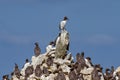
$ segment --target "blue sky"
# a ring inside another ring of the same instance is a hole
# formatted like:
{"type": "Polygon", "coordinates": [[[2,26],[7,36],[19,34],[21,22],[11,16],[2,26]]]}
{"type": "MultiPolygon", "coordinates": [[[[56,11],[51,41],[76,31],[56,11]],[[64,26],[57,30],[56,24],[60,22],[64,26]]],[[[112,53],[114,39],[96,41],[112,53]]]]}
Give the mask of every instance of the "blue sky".
{"type": "Polygon", "coordinates": [[[92,62],[95,64],[100,64],[104,67],[102,68],[110,67],[113,65],[116,67],[120,66],[119,60],[120,52],[120,30],[120,5],[120,1],[116,0],[91,0],[87,1],[83,0],[49,0],[51,1],[43,0],[0,0],[0,66],[1,64],[0,71],[0,77],[4,74],[8,74],[13,71],[14,65],[14,63],[17,63],[20,67],[21,68],[22,67],[24,63],[26,58],[31,59],[31,56],[35,55],[34,54],[33,50],[34,48],[34,44],[36,41],[39,42],[40,47],[42,51],[42,53],[44,53],[46,47],[50,41],[55,39],[59,32],[59,23],[63,18],[64,16],[68,16],[69,20],[66,27],[70,35],[70,51],[68,52],[72,52],[72,55],[75,56],[77,52],[81,52],[84,51],[86,57],[89,56],[92,58],[92,62]]]}

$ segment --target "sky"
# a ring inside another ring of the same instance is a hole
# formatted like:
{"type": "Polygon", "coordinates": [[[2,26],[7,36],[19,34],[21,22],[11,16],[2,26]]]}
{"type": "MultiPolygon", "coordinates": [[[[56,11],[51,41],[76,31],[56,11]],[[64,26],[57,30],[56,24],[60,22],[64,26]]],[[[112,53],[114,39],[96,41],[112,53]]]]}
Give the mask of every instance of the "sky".
{"type": "Polygon", "coordinates": [[[34,54],[34,47],[35,47],[34,43],[38,41],[42,53],[45,53],[46,46],[50,43],[48,42],[55,40],[59,32],[59,22],[64,18],[62,17],[66,16],[70,19],[67,23],[66,28],[70,35],[70,48],[69,52],[71,52],[75,59],[75,57],[76,53],[81,52],[79,53],[83,52],[85,53],[85,57],[91,57],[93,64],[101,64],[102,67],[105,68],[113,66],[116,68],[120,65],[119,61],[120,59],[120,34],[120,21],[120,1],[118,0],[0,0],[0,77],[5,74],[9,74],[13,71],[14,67],[14,63],[17,63],[21,69],[25,62],[26,57],[27,58],[31,61],[31,58],[34,54]]]}

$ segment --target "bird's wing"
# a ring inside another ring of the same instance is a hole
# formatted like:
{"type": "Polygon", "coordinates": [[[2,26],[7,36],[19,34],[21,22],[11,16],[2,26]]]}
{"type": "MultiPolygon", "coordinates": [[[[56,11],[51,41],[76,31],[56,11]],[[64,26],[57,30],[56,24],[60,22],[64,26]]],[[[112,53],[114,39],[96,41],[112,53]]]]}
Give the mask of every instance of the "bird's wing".
{"type": "Polygon", "coordinates": [[[59,23],[59,30],[61,30],[61,25],[59,23]]]}

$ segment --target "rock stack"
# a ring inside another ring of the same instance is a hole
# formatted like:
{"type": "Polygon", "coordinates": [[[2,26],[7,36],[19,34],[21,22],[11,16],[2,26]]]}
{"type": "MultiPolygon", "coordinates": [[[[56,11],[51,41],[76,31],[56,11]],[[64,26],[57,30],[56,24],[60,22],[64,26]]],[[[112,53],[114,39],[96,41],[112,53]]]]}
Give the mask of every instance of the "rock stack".
{"type": "MultiPolygon", "coordinates": [[[[46,47],[46,51],[43,55],[41,52],[41,50],[37,41],[35,44],[35,48],[34,51],[35,55],[33,56],[32,57],[30,62],[27,58],[24,65],[21,71],[16,63],[15,66],[14,70],[11,74],[11,76],[10,80],[120,80],[120,68],[117,68],[115,71],[113,66],[111,69],[106,69],[106,72],[104,73],[103,74],[102,69],[103,69],[100,64],[95,64],[93,65],[90,57],[84,57],[84,52],[78,53],[76,55],[76,62],[74,62],[72,55],[72,53],[68,53],[70,40],[69,39],[69,34],[66,29],[62,30],[61,31],[55,41],[50,42],[50,44],[46,47]]],[[[3,78],[3,80],[9,80],[8,75],[4,75],[3,78]]]]}

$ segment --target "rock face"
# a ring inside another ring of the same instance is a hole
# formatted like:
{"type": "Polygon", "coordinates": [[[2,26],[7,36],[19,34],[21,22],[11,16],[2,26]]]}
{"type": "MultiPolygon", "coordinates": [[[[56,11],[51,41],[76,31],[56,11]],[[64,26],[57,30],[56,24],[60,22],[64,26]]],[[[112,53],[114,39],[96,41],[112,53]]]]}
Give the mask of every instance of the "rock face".
{"type": "Polygon", "coordinates": [[[60,35],[57,39],[56,46],[56,52],[55,56],[58,58],[63,58],[66,54],[69,47],[69,33],[65,30],[63,31],[62,31],[60,35]]]}

